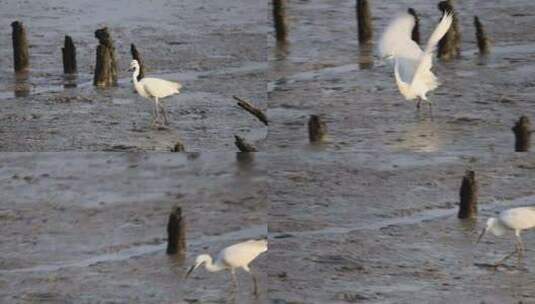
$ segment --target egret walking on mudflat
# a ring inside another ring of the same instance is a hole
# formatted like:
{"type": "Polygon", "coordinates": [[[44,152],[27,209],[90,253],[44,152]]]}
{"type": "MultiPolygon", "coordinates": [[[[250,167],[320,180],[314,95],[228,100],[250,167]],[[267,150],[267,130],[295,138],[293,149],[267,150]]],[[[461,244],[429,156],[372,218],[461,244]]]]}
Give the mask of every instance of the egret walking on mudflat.
{"type": "Polygon", "coordinates": [[[237,281],[235,271],[236,269],[241,268],[252,275],[254,286],[254,294],[258,294],[256,277],[249,267],[249,264],[260,254],[267,251],[267,239],[261,240],[251,240],[232,245],[221,250],[214,263],[210,255],[204,254],[198,256],[194,265],[190,268],[185,277],[187,279],[192,272],[200,266],[204,264],[207,271],[212,272],[216,272],[224,270],[230,271],[234,287],[237,287],[237,281]]]}
{"type": "Polygon", "coordinates": [[[431,35],[424,50],[421,49],[416,42],[411,39],[412,31],[415,24],[414,16],[407,14],[398,17],[391,22],[380,39],[379,50],[382,57],[390,58],[394,60],[394,73],[397,86],[402,95],[408,100],[418,99],[417,108],[419,108],[421,100],[428,102],[431,108],[432,103],[427,98],[426,93],[437,88],[439,84],[437,79],[431,70],[433,57],[433,53],[439,41],[448,31],[452,23],[452,15],[449,13],[445,13],[440,22],[431,35]]]}
{"type": "Polygon", "coordinates": [[[133,80],[134,86],[138,94],[145,98],[150,99],[154,101],[153,116],[153,120],[152,127],[159,123],[160,113],[161,112],[163,119],[162,125],[166,125],[168,122],[168,118],[165,110],[159,99],[167,97],[175,94],[179,94],[182,86],[180,83],[173,82],[156,78],[142,78],[139,82],[137,78],[140,71],[140,67],[137,60],[132,60],[129,71],[133,71],[133,80]]]}
{"type": "Polygon", "coordinates": [[[498,218],[492,217],[487,220],[486,226],[478,238],[477,242],[478,244],[487,231],[489,231],[498,236],[505,234],[507,230],[513,230],[517,239],[515,249],[512,253],[506,256],[495,264],[496,267],[516,253],[521,257],[523,255],[524,247],[520,234],[523,230],[530,229],[535,227],[535,207],[520,207],[501,211],[498,218]]]}

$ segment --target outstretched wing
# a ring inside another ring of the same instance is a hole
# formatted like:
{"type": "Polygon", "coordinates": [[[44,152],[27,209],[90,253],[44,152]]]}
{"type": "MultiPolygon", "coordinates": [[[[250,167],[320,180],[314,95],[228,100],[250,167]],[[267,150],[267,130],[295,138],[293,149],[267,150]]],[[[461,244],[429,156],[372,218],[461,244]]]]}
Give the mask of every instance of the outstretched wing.
{"type": "Polygon", "coordinates": [[[379,42],[379,51],[382,57],[391,56],[398,58],[408,58],[418,60],[422,52],[418,44],[411,39],[412,31],[414,27],[415,23],[414,17],[409,14],[404,14],[394,19],[394,20],[388,25],[379,42]]]}
{"type": "Polygon", "coordinates": [[[432,61],[433,53],[437,45],[440,40],[448,31],[452,23],[453,18],[451,13],[446,12],[443,16],[440,22],[435,29],[429,39],[426,46],[424,51],[419,60],[416,70],[412,79],[411,84],[414,85],[419,81],[427,82],[426,77],[434,76],[429,72],[432,66],[432,61]]]}

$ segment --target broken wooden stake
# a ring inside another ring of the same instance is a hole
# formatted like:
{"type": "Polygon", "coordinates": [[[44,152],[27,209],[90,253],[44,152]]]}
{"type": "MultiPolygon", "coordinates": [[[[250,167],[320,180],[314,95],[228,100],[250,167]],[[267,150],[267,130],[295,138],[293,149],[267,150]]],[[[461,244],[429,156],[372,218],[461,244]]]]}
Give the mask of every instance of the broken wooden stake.
{"type": "Polygon", "coordinates": [[[172,149],[171,152],[185,152],[185,146],[179,141],[177,141],[177,142],[172,149]]]}
{"type": "Polygon", "coordinates": [[[530,119],[525,116],[521,116],[512,129],[515,135],[515,152],[528,152],[530,148],[530,137],[532,132],[531,127],[530,119]]]}
{"type": "Polygon", "coordinates": [[[479,52],[480,55],[485,55],[489,54],[490,50],[490,44],[487,38],[482,24],[477,16],[474,16],[474,25],[476,29],[476,35],[479,52]]]}
{"type": "Polygon", "coordinates": [[[327,128],[325,122],[322,121],[318,115],[310,115],[310,118],[308,122],[309,140],[314,143],[323,141],[324,138],[327,132],[327,128]]]}
{"type": "Polygon", "coordinates": [[[367,0],[357,0],[356,5],[356,9],[358,28],[358,38],[360,43],[367,43],[371,42],[373,34],[372,27],[372,18],[371,14],[370,7],[367,0]]]}
{"type": "Polygon", "coordinates": [[[63,68],[65,74],[73,74],[77,72],[76,53],[76,49],[72,39],[70,36],[66,35],[65,38],[64,43],[64,47],[62,48],[63,68]]]}
{"type": "Polygon", "coordinates": [[[263,113],[263,111],[257,108],[250,103],[236,96],[233,96],[234,99],[238,101],[237,105],[239,106],[256,117],[267,126],[268,124],[267,116],[263,113]]]}
{"type": "Polygon", "coordinates": [[[115,56],[115,49],[110,35],[106,27],[95,31],[95,37],[99,40],[99,44],[97,48],[95,72],[94,77],[94,85],[96,86],[105,87],[116,86],[117,82],[117,66],[115,56]]]}
{"type": "Polygon", "coordinates": [[[287,29],[286,14],[286,0],[272,0],[273,12],[273,17],[275,30],[276,34],[276,38],[277,42],[286,42],[288,33],[287,29]]]}
{"type": "Polygon", "coordinates": [[[467,169],[465,176],[463,177],[462,184],[460,190],[460,204],[459,208],[458,217],[460,219],[475,218],[477,214],[478,188],[478,184],[475,178],[475,172],[467,169]]]}
{"type": "Polygon", "coordinates": [[[235,144],[241,152],[257,152],[257,149],[251,144],[246,142],[245,139],[239,136],[235,135],[235,144]]]}
{"type": "Polygon", "coordinates": [[[168,239],[167,254],[171,255],[178,254],[184,254],[186,249],[186,238],[185,221],[182,215],[182,211],[179,206],[175,206],[170,214],[168,223],[167,227],[168,239]]]}
{"type": "Polygon", "coordinates": [[[131,54],[134,60],[138,60],[137,61],[139,64],[140,68],[138,77],[137,78],[139,82],[144,76],[144,66],[142,58],[135,45],[133,44],[131,44],[131,54]]]}
{"type": "Polygon", "coordinates": [[[23,22],[15,21],[11,23],[12,29],[12,40],[13,46],[14,64],[14,68],[15,72],[20,72],[28,69],[29,65],[29,59],[28,44],[26,35],[26,31],[22,23],[23,22]]]}
{"type": "Polygon", "coordinates": [[[416,42],[418,44],[420,44],[420,40],[419,23],[419,18],[416,11],[412,8],[408,8],[408,13],[414,17],[415,22],[414,27],[413,27],[411,36],[412,40],[416,42]]]}
{"type": "Polygon", "coordinates": [[[448,31],[440,41],[439,40],[438,46],[437,57],[444,60],[449,60],[460,56],[460,51],[461,35],[459,29],[458,18],[451,1],[442,1],[438,4],[438,8],[443,14],[447,12],[451,13],[453,20],[451,26],[448,31]]]}

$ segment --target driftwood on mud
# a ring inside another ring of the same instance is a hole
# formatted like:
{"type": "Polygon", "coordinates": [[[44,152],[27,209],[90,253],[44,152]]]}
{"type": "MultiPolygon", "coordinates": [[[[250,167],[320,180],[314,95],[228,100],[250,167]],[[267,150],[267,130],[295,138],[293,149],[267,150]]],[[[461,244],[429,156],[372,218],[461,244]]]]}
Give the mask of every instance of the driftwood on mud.
{"type": "Polygon", "coordinates": [[[420,21],[416,11],[412,8],[408,8],[408,13],[414,17],[415,22],[411,35],[412,40],[416,42],[418,44],[420,44],[420,40],[419,21],[420,21]]]}
{"type": "Polygon", "coordinates": [[[28,69],[29,65],[29,58],[28,43],[26,35],[26,31],[22,23],[23,22],[15,21],[11,23],[12,31],[13,54],[14,58],[14,68],[15,72],[20,72],[28,69]]]}
{"type": "Polygon", "coordinates": [[[182,215],[181,207],[175,206],[170,214],[168,223],[167,227],[168,239],[168,243],[166,252],[170,255],[179,254],[184,254],[186,249],[186,240],[185,221],[182,215]]]}
{"type": "Polygon", "coordinates": [[[373,36],[372,23],[372,19],[371,12],[368,0],[356,0],[356,11],[358,27],[358,38],[360,43],[367,43],[371,42],[373,36]]]}
{"type": "Polygon", "coordinates": [[[65,74],[73,74],[77,72],[76,52],[76,48],[71,37],[67,35],[65,37],[64,46],[62,49],[63,69],[65,74]]]}
{"type": "Polygon", "coordinates": [[[268,121],[267,117],[264,112],[253,105],[247,101],[236,96],[233,96],[234,99],[238,101],[237,105],[239,106],[256,117],[267,126],[268,125],[268,121]]]}
{"type": "Polygon", "coordinates": [[[517,121],[512,129],[515,135],[515,152],[528,152],[530,148],[530,137],[532,132],[531,127],[530,119],[525,116],[521,116],[519,120],[517,121]]]}
{"type": "Polygon", "coordinates": [[[309,140],[313,143],[323,141],[324,138],[327,132],[327,128],[325,123],[321,119],[318,115],[310,115],[310,117],[308,123],[309,140]]]}
{"type": "Polygon", "coordinates": [[[476,29],[476,37],[480,56],[481,55],[485,55],[489,54],[490,50],[490,44],[488,39],[485,33],[484,28],[482,24],[477,16],[474,16],[474,25],[476,29]]]}
{"type": "Polygon", "coordinates": [[[235,144],[238,149],[242,152],[257,152],[257,149],[251,144],[246,142],[245,139],[237,135],[235,135],[235,144]]]}
{"type": "Polygon", "coordinates": [[[477,214],[478,189],[478,185],[477,181],[475,177],[475,172],[467,169],[465,176],[463,177],[462,184],[460,190],[460,202],[458,216],[459,219],[475,218],[477,214]]]}
{"type": "Polygon", "coordinates": [[[286,42],[288,32],[287,28],[286,13],[286,0],[272,0],[273,12],[273,16],[276,38],[277,42],[286,42]]]}
{"type": "Polygon", "coordinates": [[[117,82],[117,65],[115,55],[115,49],[113,45],[113,42],[107,28],[106,27],[95,31],[95,37],[99,40],[99,44],[97,48],[94,81],[95,86],[105,87],[116,86],[117,82]]]}
{"type": "Polygon", "coordinates": [[[143,61],[141,55],[134,44],[131,44],[131,52],[132,58],[138,62],[140,67],[139,74],[137,78],[139,82],[144,76],[144,66],[143,61]]]}
{"type": "Polygon", "coordinates": [[[460,50],[461,36],[460,32],[459,27],[458,17],[450,0],[446,1],[441,1],[438,5],[438,9],[443,13],[448,12],[452,14],[453,20],[450,28],[438,44],[437,57],[444,60],[449,60],[460,56],[460,50]]]}

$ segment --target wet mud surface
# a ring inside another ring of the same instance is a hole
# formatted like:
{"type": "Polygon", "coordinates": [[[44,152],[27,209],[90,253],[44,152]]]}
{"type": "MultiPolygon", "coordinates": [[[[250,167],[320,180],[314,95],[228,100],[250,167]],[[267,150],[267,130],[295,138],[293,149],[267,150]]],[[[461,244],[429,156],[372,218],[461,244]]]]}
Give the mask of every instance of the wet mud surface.
{"type": "Polygon", "coordinates": [[[178,141],[182,141],[188,151],[235,151],[233,134],[237,134],[261,145],[267,131],[263,124],[236,106],[232,96],[236,95],[250,100],[260,108],[266,108],[265,88],[267,15],[267,6],[257,1],[218,2],[208,1],[175,1],[159,0],[148,3],[125,1],[100,1],[94,2],[53,0],[41,2],[29,1],[1,1],[0,17],[6,21],[0,32],[0,68],[0,129],[2,140],[0,151],[58,151],[73,150],[96,151],[124,151],[147,150],[168,151],[178,141]],[[168,130],[154,130],[150,128],[152,103],[134,92],[128,67],[131,59],[130,43],[135,44],[143,57],[146,67],[146,75],[182,82],[183,86],[182,94],[164,99],[171,118],[168,130]],[[115,43],[118,65],[119,83],[117,88],[104,90],[93,88],[92,82],[97,42],[93,31],[107,25],[115,43]],[[16,76],[13,71],[10,21],[21,20],[26,27],[30,48],[30,73],[16,76]],[[61,57],[64,35],[71,35],[76,45],[79,73],[75,79],[64,78],[61,57]]]}
{"type": "Polygon", "coordinates": [[[487,218],[506,208],[535,205],[535,194],[532,185],[535,174],[535,163],[532,155],[497,156],[489,153],[479,157],[468,157],[451,154],[401,154],[379,157],[369,154],[339,153],[317,153],[304,155],[287,154],[283,157],[271,158],[275,170],[269,171],[271,183],[269,232],[271,237],[269,260],[279,261],[269,264],[269,295],[274,303],[530,303],[534,301],[535,265],[533,261],[535,235],[529,231],[522,234],[528,249],[525,258],[519,262],[516,257],[497,269],[488,266],[514,250],[514,234],[510,231],[503,237],[485,236],[481,244],[475,245],[478,234],[484,226],[487,218]],[[459,220],[457,216],[460,184],[466,168],[475,170],[480,189],[479,214],[477,220],[459,220]]]}
{"type": "Polygon", "coordinates": [[[376,42],[391,17],[411,7],[415,8],[420,16],[422,42],[426,40],[440,17],[436,2],[418,1],[373,2],[371,6],[374,26],[374,45],[362,47],[358,45],[354,1],[291,1],[288,6],[289,36],[287,45],[276,44],[272,36],[270,40],[268,100],[269,116],[271,120],[266,149],[272,152],[288,150],[308,150],[306,124],[310,114],[320,114],[329,127],[327,143],[319,148],[326,151],[379,152],[488,151],[506,152],[513,151],[514,137],[511,128],[521,115],[534,116],[532,102],[535,65],[535,35],[530,29],[534,21],[533,10],[535,5],[530,1],[457,1],[456,8],[459,14],[462,39],[462,59],[446,62],[436,62],[434,68],[442,85],[427,96],[434,104],[432,118],[425,106],[418,114],[415,104],[404,100],[396,87],[391,63],[379,59],[376,42]],[[473,19],[475,13],[479,16],[492,42],[491,55],[485,59],[478,58],[473,19]]]}
{"type": "MultiPolygon", "coordinates": [[[[229,303],[231,298],[229,281],[225,273],[210,274],[202,270],[197,270],[187,282],[182,279],[197,254],[206,253],[215,254],[221,249],[238,241],[267,236],[266,208],[266,182],[262,169],[236,161],[235,153],[197,155],[118,153],[39,153],[35,154],[7,153],[0,155],[0,174],[2,198],[0,207],[0,303],[229,303]],[[186,219],[188,251],[184,259],[166,255],[166,227],[169,213],[176,204],[181,206],[186,219]]],[[[251,299],[260,302],[265,300],[266,273],[265,269],[267,258],[264,254],[251,265],[259,275],[260,296],[257,300],[251,295],[252,283],[246,273],[238,272],[240,287],[234,296],[236,303],[249,303],[251,299]]]]}

